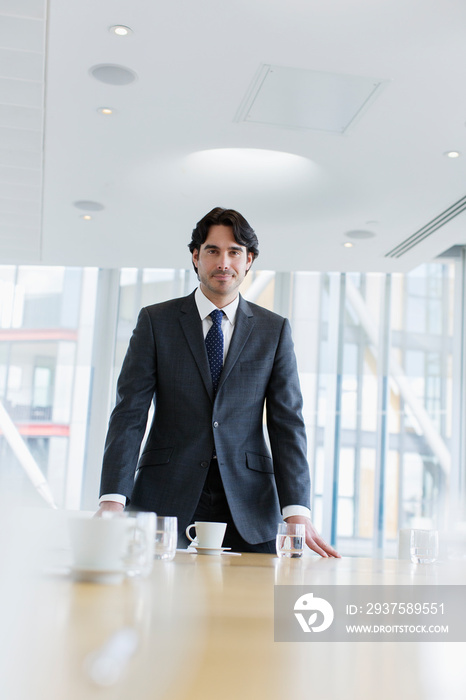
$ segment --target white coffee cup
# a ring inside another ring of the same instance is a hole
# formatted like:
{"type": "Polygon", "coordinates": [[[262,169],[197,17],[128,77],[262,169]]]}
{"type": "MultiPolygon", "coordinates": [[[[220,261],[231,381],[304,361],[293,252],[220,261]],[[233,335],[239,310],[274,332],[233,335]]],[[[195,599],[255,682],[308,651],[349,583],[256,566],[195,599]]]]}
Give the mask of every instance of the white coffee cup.
{"type": "Polygon", "coordinates": [[[73,517],[69,519],[69,529],[73,567],[75,571],[124,573],[124,560],[126,549],[126,539],[127,523],[125,517],[114,517],[91,518],[73,517]]]}
{"type": "Polygon", "coordinates": [[[210,522],[197,521],[193,524],[189,525],[186,529],[186,536],[198,547],[204,549],[221,549],[226,529],[226,523],[210,522]],[[194,527],[196,531],[196,538],[191,537],[190,531],[194,527]]]}

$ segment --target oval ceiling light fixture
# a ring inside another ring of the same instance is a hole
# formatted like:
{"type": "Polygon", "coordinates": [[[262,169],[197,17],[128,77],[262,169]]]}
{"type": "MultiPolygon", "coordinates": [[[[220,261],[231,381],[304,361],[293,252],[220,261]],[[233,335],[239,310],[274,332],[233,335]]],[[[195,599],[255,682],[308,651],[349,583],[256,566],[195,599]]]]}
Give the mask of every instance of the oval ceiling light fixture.
{"type": "Polygon", "coordinates": [[[87,221],[92,220],[92,216],[88,214],[86,214],[81,216],[82,219],[87,221]]]}
{"type": "Polygon", "coordinates": [[[291,153],[261,149],[237,148],[225,148],[223,149],[213,149],[195,152],[188,157],[191,161],[195,161],[200,165],[204,165],[206,169],[212,167],[229,172],[236,171],[244,172],[251,169],[257,172],[263,171],[264,173],[268,172],[270,168],[277,168],[294,169],[298,166],[311,163],[308,159],[291,153]]]}
{"type": "Polygon", "coordinates": [[[291,153],[261,149],[235,148],[202,150],[191,154],[185,160],[184,172],[189,176],[199,185],[212,187],[215,191],[219,188],[235,188],[236,193],[240,191],[248,194],[260,192],[292,191],[297,192],[300,187],[306,189],[315,181],[319,168],[309,159],[291,153]]]}
{"type": "Polygon", "coordinates": [[[355,240],[362,240],[372,238],[376,236],[374,232],[367,230],[351,230],[347,232],[344,235],[355,240]]]}
{"type": "Polygon", "coordinates": [[[103,115],[110,115],[114,114],[116,110],[112,108],[108,107],[101,107],[97,109],[97,112],[103,115]]]}
{"type": "Polygon", "coordinates": [[[87,200],[78,200],[80,201],[73,202],[73,206],[81,210],[88,211],[100,211],[104,209],[104,205],[98,202],[87,200]]]}
{"type": "Polygon", "coordinates": [[[343,247],[347,248],[351,248],[354,247],[354,244],[350,242],[344,242],[343,245],[343,247]]]}
{"type": "Polygon", "coordinates": [[[90,68],[89,72],[95,79],[107,84],[118,86],[127,85],[135,81],[137,77],[136,73],[130,69],[123,66],[112,64],[99,64],[90,68]]]}
{"type": "Polygon", "coordinates": [[[109,27],[109,32],[117,36],[122,37],[128,36],[134,33],[133,32],[130,27],[128,27],[124,25],[115,25],[109,27]]]}
{"type": "Polygon", "coordinates": [[[445,156],[452,159],[460,157],[460,152],[456,151],[449,151],[444,153],[445,156]]]}

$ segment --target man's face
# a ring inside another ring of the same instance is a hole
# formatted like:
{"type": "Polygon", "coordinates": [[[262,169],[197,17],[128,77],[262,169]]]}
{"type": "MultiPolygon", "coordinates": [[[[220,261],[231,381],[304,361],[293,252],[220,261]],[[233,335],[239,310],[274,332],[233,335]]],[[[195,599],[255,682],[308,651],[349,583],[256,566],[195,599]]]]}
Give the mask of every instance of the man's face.
{"type": "Polygon", "coordinates": [[[236,298],[238,288],[242,282],[253,261],[253,254],[247,252],[247,248],[238,244],[234,237],[232,227],[219,225],[213,225],[209,230],[206,240],[201,246],[199,251],[195,249],[192,256],[193,262],[197,269],[202,291],[217,307],[225,306],[236,298]]]}

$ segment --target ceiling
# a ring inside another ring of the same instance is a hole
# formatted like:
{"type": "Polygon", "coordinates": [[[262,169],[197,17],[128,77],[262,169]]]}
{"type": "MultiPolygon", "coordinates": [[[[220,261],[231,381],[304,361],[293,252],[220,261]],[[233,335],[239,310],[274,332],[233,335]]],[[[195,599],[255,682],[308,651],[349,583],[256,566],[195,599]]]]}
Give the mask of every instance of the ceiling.
{"type": "Polygon", "coordinates": [[[313,0],[170,0],[124,0],[0,0],[0,262],[113,267],[189,267],[187,245],[194,224],[214,206],[238,209],[258,233],[261,253],[255,267],[278,270],[406,271],[456,245],[466,245],[466,147],[466,3],[462,0],[334,0],[324,3],[313,0]],[[104,64],[123,66],[137,75],[133,83],[116,86],[95,80],[89,69],[104,64]],[[127,37],[115,36],[108,27],[122,24],[133,30],[127,37]],[[97,202],[104,207],[97,211],[74,206],[77,201],[97,202]],[[350,239],[346,233],[356,230],[376,234],[369,238],[350,239]],[[366,102],[364,85],[379,86],[366,102]],[[454,150],[463,154],[453,160],[444,153],[454,150]],[[100,107],[113,108],[111,116],[98,113],[100,107]],[[354,99],[353,85],[364,91],[354,99]],[[347,115],[338,132],[340,113],[347,115]],[[399,254],[390,252],[407,241],[399,254]]]}

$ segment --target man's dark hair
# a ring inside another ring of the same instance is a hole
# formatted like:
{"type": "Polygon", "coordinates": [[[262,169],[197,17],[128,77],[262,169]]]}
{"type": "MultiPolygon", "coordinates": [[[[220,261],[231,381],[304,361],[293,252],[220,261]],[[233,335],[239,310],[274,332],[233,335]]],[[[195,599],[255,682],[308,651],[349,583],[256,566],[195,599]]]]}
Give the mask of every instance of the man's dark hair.
{"type": "MultiPolygon", "coordinates": [[[[192,237],[188,246],[191,254],[197,249],[199,252],[201,246],[206,240],[210,228],[215,225],[220,225],[232,227],[234,238],[238,244],[247,248],[247,252],[253,254],[253,260],[259,255],[258,243],[258,239],[254,231],[245,218],[238,211],[216,207],[203,217],[197,224],[192,233],[192,237]]],[[[196,267],[193,262],[193,266],[197,274],[196,267]]]]}

